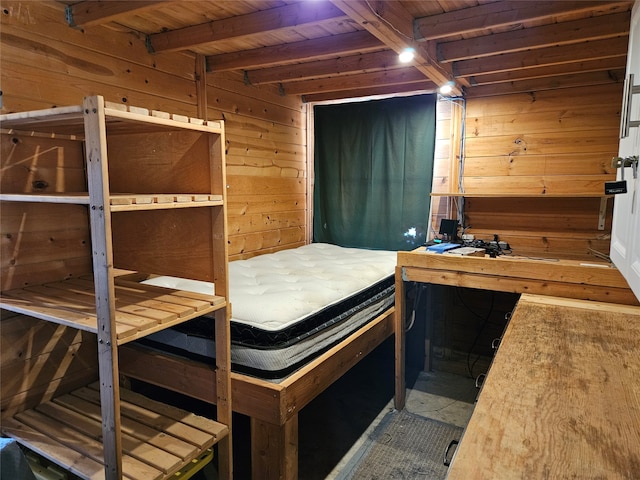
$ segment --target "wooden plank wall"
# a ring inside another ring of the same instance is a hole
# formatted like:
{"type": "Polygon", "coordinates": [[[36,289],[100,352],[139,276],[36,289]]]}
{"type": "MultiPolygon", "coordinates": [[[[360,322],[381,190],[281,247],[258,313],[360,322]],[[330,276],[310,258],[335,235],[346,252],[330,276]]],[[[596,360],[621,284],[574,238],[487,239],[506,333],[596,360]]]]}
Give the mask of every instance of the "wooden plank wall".
{"type": "MultiPolygon", "coordinates": [[[[608,255],[613,205],[613,199],[607,200],[604,228],[599,230],[599,215],[605,182],[615,178],[615,171],[611,166],[611,159],[617,155],[622,83],[609,84],[482,98],[471,98],[466,101],[465,150],[462,189],[469,196],[465,200],[465,224],[476,237],[492,241],[494,233],[514,247],[514,253],[583,258],[598,252],[608,255]],[[483,198],[483,194],[498,195],[498,198],[483,198]]],[[[457,170],[447,169],[444,148],[439,148],[440,160],[434,180],[434,192],[457,191],[456,181],[444,176],[457,170]]],[[[433,201],[433,220],[444,217],[450,199],[436,197],[433,201]]],[[[449,162],[457,162],[455,155],[449,154],[449,162]]],[[[438,136],[444,143],[447,136],[443,134],[438,136]]],[[[442,132],[449,128],[443,124],[442,132]]]]}
{"type": "Polygon", "coordinates": [[[92,26],[82,30],[71,28],[66,24],[63,4],[51,1],[4,1],[0,12],[2,25],[0,31],[2,98],[2,113],[80,104],[84,96],[98,94],[109,101],[196,117],[203,110],[201,103],[206,93],[207,120],[225,119],[226,125],[229,232],[231,260],[300,245],[306,243],[306,141],[305,106],[298,96],[281,96],[276,89],[245,85],[239,74],[206,74],[206,88],[200,89],[196,80],[197,60],[193,55],[178,53],[152,55],[147,52],[144,38],[133,32],[123,31],[114,26],[92,26]]]}
{"type": "MultiPolygon", "coordinates": [[[[23,287],[30,284],[61,280],[73,276],[92,274],[91,240],[89,230],[89,215],[86,205],[2,202],[0,220],[0,289],[7,290],[23,287]]],[[[78,192],[86,189],[82,142],[68,138],[47,138],[11,133],[1,133],[0,140],[0,189],[3,193],[48,192],[78,192]]]]}
{"type": "Polygon", "coordinates": [[[2,379],[0,386],[0,396],[1,418],[7,418],[20,411],[31,408],[52,398],[97,380],[97,347],[95,335],[76,329],[5,311],[1,312],[0,327],[2,331],[0,350],[0,375],[2,379]]]}

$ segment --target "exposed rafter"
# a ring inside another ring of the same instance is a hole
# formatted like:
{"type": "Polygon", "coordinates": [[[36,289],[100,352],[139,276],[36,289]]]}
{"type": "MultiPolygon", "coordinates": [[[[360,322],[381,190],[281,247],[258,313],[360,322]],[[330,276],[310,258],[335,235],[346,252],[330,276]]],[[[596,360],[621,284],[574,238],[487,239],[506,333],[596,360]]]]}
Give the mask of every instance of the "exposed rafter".
{"type": "Polygon", "coordinates": [[[614,38],[629,32],[630,18],[630,12],[624,12],[600,17],[603,21],[595,22],[590,18],[567,22],[553,24],[527,29],[526,36],[521,28],[516,31],[495,34],[457,41],[441,43],[438,48],[439,60],[443,62],[457,61],[474,58],[478,58],[560,45],[567,45],[609,38],[614,38]]]}
{"type": "Polygon", "coordinates": [[[247,71],[246,76],[250,84],[257,85],[267,83],[275,83],[327,77],[339,74],[384,70],[406,67],[406,65],[399,64],[397,54],[392,51],[386,50],[378,52],[307,62],[301,64],[280,66],[262,69],[247,71]]]}
{"type": "Polygon", "coordinates": [[[400,2],[391,2],[364,0],[331,0],[336,5],[363,28],[368,31],[398,54],[407,48],[413,48],[415,52],[414,67],[421,72],[429,79],[437,84],[442,84],[454,79],[453,75],[449,68],[443,66],[438,63],[429,46],[420,45],[414,38],[414,18],[400,2]]]}
{"type": "Polygon", "coordinates": [[[626,56],[623,49],[628,45],[628,37],[619,37],[614,39],[597,40],[586,44],[581,48],[577,48],[573,45],[557,46],[523,52],[516,52],[501,55],[489,62],[481,58],[456,62],[454,70],[458,76],[466,77],[484,74],[513,71],[523,69],[555,65],[622,56],[626,56]]]}
{"type": "Polygon", "coordinates": [[[66,6],[66,13],[67,23],[73,27],[85,27],[112,21],[116,21],[120,18],[135,13],[140,13],[157,7],[162,1],[117,1],[99,2],[89,0],[66,6]]]}
{"type": "Polygon", "coordinates": [[[282,64],[286,64],[353,54],[359,52],[364,52],[384,48],[380,41],[366,31],[357,31],[357,32],[285,44],[218,55],[207,56],[208,68],[212,71],[220,71],[259,68],[282,64]]]}
{"type": "MultiPolygon", "coordinates": [[[[68,9],[72,25],[87,29],[101,24],[119,31],[134,32],[138,38],[144,37],[156,55],[177,51],[193,57],[198,69],[197,78],[205,78],[205,72],[216,73],[232,71],[242,73],[249,88],[261,85],[275,85],[282,94],[299,95],[312,101],[419,91],[433,91],[446,81],[455,80],[455,95],[487,95],[619,82],[625,65],[632,0],[557,0],[546,2],[535,0],[303,0],[249,0],[220,2],[215,0],[91,1],[59,0],[68,9]],[[410,64],[400,64],[396,55],[406,48],[414,48],[416,57],[410,64]]],[[[210,81],[218,76],[206,75],[210,81]]]]}
{"type": "Polygon", "coordinates": [[[505,1],[495,2],[416,19],[414,23],[418,40],[430,40],[472,33],[481,30],[493,29],[515,25],[528,21],[538,20],[562,14],[588,12],[601,8],[607,11],[628,11],[628,2],[604,1],[579,1],[553,1],[547,2],[505,1]]]}
{"type": "Polygon", "coordinates": [[[344,16],[343,12],[328,2],[321,1],[309,3],[296,3],[285,6],[224,19],[175,30],[153,34],[148,36],[148,44],[150,49],[155,52],[161,52],[172,51],[195,47],[201,44],[225,40],[226,42],[229,38],[246,36],[267,31],[275,31],[301,25],[318,23],[326,20],[344,16]]]}
{"type": "Polygon", "coordinates": [[[338,77],[287,83],[284,88],[285,93],[305,95],[315,93],[320,93],[327,90],[334,91],[347,90],[351,90],[373,85],[378,86],[393,85],[424,82],[425,79],[423,74],[415,69],[410,67],[400,69],[342,76],[338,77]]]}

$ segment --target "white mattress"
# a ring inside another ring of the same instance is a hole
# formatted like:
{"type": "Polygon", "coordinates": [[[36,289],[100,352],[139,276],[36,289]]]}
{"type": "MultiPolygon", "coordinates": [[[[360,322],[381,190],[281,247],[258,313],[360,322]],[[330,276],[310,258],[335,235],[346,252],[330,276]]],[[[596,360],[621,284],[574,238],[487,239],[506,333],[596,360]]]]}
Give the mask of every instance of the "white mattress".
{"type": "MultiPolygon", "coordinates": [[[[231,359],[233,364],[261,372],[280,372],[327,348],[349,334],[393,304],[393,279],[397,255],[395,251],[371,250],[339,247],[334,245],[318,243],[229,263],[229,295],[232,306],[232,340],[231,359]],[[365,299],[364,292],[372,290],[373,297],[365,299]],[[347,305],[346,310],[340,309],[343,304],[347,305]]],[[[215,343],[209,335],[194,333],[178,328],[162,331],[149,337],[151,341],[156,341],[176,348],[207,357],[215,356],[215,343]]],[[[157,277],[144,282],[161,286],[211,293],[214,287],[211,283],[165,277],[157,277]]]]}

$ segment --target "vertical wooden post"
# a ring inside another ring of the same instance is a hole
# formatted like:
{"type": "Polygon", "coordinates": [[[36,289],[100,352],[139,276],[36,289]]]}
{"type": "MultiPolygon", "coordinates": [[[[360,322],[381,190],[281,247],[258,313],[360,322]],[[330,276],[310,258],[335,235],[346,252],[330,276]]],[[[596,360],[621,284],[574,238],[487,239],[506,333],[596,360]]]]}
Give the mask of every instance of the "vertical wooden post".
{"type": "Polygon", "coordinates": [[[206,57],[201,54],[197,54],[195,60],[195,75],[196,83],[197,105],[197,115],[199,119],[207,120],[207,110],[208,102],[207,97],[206,68],[206,57]]]}
{"type": "Polygon", "coordinates": [[[398,410],[402,410],[405,405],[405,330],[404,320],[406,308],[405,307],[405,292],[403,276],[403,267],[397,266],[395,272],[395,301],[394,324],[395,338],[394,342],[395,348],[395,388],[394,407],[398,410]]]}
{"type": "Polygon", "coordinates": [[[97,323],[98,359],[102,416],[103,445],[105,468],[105,479],[110,480],[118,480],[122,478],[122,454],[120,408],[120,396],[118,379],[117,342],[115,323],[115,294],[113,278],[113,255],[108,176],[106,127],[104,111],[104,99],[98,95],[84,98],[83,104],[87,166],[88,187],[90,200],[89,210],[90,216],[93,265],[95,288],[97,323]]]}

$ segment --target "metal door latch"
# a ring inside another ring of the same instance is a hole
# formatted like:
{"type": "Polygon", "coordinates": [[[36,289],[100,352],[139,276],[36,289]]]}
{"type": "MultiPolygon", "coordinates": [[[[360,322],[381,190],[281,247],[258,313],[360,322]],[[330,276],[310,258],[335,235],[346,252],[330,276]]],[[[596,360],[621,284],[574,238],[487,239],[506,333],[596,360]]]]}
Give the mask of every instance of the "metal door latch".
{"type": "Polygon", "coordinates": [[[621,169],[621,179],[613,182],[605,182],[605,195],[611,195],[627,193],[627,185],[624,177],[625,168],[631,167],[634,179],[637,179],[638,171],[638,156],[631,156],[627,157],[614,157],[612,160],[612,168],[621,169]]]}

